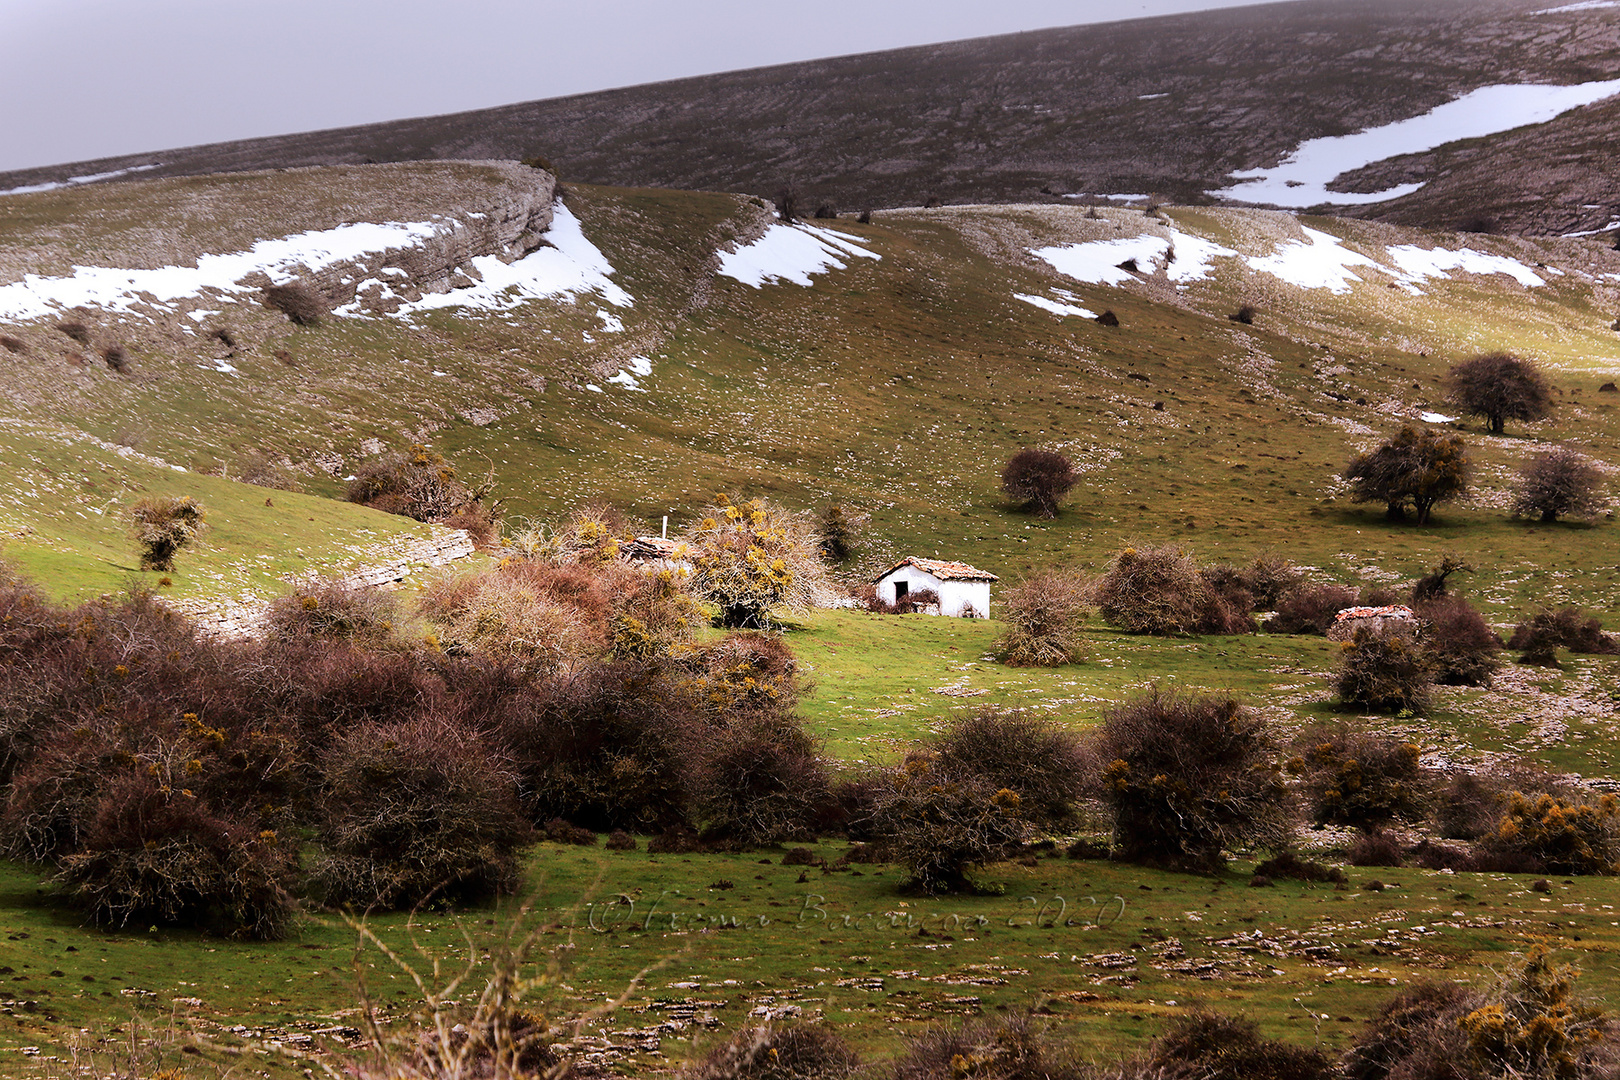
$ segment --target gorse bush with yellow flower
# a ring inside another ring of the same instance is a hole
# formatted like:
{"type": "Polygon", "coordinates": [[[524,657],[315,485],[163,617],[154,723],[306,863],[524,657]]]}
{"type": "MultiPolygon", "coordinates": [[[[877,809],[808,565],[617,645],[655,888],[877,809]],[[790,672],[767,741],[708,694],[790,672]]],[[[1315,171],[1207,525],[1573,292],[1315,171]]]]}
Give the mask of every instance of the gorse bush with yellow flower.
{"type": "Polygon", "coordinates": [[[827,587],[820,555],[820,540],[808,515],[792,513],[759,499],[737,503],[722,494],[686,534],[696,594],[718,608],[717,622],[725,628],[764,628],[773,609],[803,610],[827,587]]]}

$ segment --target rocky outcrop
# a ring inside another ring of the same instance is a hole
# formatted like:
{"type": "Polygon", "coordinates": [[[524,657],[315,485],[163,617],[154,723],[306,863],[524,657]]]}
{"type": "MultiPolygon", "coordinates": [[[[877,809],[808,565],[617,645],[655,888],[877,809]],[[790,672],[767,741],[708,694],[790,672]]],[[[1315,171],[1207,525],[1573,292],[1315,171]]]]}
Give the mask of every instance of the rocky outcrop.
{"type": "MultiPolygon", "coordinates": [[[[502,162],[480,163],[503,172],[508,183],[487,188],[489,197],[438,219],[436,235],[413,244],[368,254],[358,259],[340,262],[303,275],[300,279],[318,291],[332,308],[359,301],[363,309],[378,315],[398,306],[398,296],[412,301],[427,293],[444,293],[482,280],[471,260],[492,255],[509,264],[538,248],[552,220],[556,178],[543,170],[502,162]]],[[[243,279],[243,284],[262,289],[272,284],[267,274],[255,274],[243,279]]]]}
{"type": "MultiPolygon", "coordinates": [[[[473,542],[466,530],[435,529],[433,535],[425,539],[413,540],[385,552],[381,561],[340,576],[336,580],[352,588],[392,588],[415,573],[445,565],[470,556],[476,551],[473,542]]],[[[168,599],[164,601],[170,608],[192,620],[204,636],[219,638],[257,637],[262,635],[269,604],[260,600],[168,599]]]]}

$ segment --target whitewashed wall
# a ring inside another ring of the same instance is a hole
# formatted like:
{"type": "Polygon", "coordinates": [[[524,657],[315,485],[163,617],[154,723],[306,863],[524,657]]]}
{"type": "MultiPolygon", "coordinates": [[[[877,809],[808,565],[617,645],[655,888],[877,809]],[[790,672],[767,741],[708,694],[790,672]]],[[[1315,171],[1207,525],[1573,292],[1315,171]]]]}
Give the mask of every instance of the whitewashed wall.
{"type": "Polygon", "coordinates": [[[971,607],[976,617],[989,618],[990,583],[985,581],[942,581],[914,566],[907,565],[894,570],[875,585],[880,599],[889,605],[896,602],[896,583],[902,581],[908,583],[908,591],[913,594],[926,589],[934,590],[940,595],[940,614],[953,617],[962,616],[965,607],[971,607]]]}

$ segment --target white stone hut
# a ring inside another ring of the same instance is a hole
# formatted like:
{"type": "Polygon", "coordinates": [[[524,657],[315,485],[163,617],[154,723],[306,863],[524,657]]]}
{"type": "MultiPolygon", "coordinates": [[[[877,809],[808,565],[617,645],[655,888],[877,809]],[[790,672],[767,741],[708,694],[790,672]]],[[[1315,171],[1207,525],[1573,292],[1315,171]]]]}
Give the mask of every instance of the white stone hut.
{"type": "Polygon", "coordinates": [[[990,584],[998,580],[997,576],[962,562],[908,556],[878,577],[874,583],[879,599],[891,605],[925,590],[932,590],[939,595],[938,614],[953,617],[989,618],[990,604],[990,584]]]}

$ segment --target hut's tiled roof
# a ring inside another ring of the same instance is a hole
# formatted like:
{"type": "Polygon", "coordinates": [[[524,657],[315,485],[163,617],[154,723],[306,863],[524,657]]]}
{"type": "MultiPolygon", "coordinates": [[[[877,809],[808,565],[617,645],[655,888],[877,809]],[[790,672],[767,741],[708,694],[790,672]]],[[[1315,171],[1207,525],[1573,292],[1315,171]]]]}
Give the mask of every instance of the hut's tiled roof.
{"type": "Polygon", "coordinates": [[[914,566],[940,580],[954,580],[994,582],[1000,580],[997,576],[986,571],[981,570],[963,562],[915,557],[907,557],[892,566],[874,580],[881,580],[906,565],[914,566]]]}

